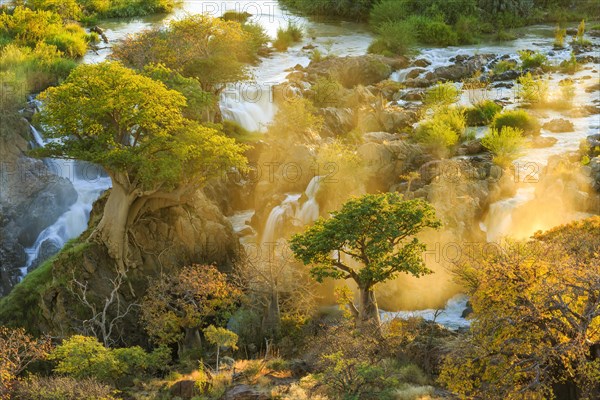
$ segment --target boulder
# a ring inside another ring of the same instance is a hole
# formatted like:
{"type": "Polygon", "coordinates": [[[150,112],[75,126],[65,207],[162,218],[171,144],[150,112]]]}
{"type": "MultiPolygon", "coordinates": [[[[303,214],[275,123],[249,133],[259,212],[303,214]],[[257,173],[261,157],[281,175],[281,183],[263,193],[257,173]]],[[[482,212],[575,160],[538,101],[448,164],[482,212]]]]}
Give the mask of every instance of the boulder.
{"type": "Polygon", "coordinates": [[[551,137],[533,136],[531,142],[531,146],[534,148],[545,148],[554,146],[558,140],[558,139],[551,137]]]}
{"type": "Polygon", "coordinates": [[[384,132],[369,132],[364,135],[363,138],[365,142],[382,143],[389,142],[400,139],[397,136],[390,133],[384,132]]]}
{"type": "Polygon", "coordinates": [[[222,398],[222,400],[267,400],[271,398],[264,393],[260,392],[254,388],[248,385],[238,385],[228,390],[222,398]]]}
{"type": "Polygon", "coordinates": [[[548,122],[543,125],[543,129],[545,129],[551,132],[557,133],[572,132],[575,130],[574,125],[571,121],[561,118],[557,119],[554,119],[548,122]]]}
{"type": "Polygon", "coordinates": [[[471,77],[475,73],[482,70],[489,62],[493,60],[496,56],[492,54],[481,54],[468,57],[470,56],[456,56],[454,65],[436,68],[433,72],[427,74],[425,78],[431,81],[451,81],[456,82],[471,77]]]}
{"type": "Polygon", "coordinates": [[[200,394],[196,386],[196,382],[193,380],[181,380],[172,385],[169,389],[169,394],[174,397],[178,397],[185,400],[189,400],[200,394]]]}
{"type": "Polygon", "coordinates": [[[355,118],[353,110],[350,108],[340,108],[329,107],[318,110],[323,117],[325,127],[329,132],[331,136],[335,136],[342,135],[352,130],[355,125],[355,118]]]}
{"type": "Polygon", "coordinates": [[[399,61],[375,55],[365,55],[361,56],[333,57],[317,62],[313,60],[306,69],[308,81],[314,83],[321,77],[326,76],[336,78],[345,88],[352,88],[358,85],[368,86],[382,81],[388,78],[392,72],[392,65],[396,65],[399,61]]]}

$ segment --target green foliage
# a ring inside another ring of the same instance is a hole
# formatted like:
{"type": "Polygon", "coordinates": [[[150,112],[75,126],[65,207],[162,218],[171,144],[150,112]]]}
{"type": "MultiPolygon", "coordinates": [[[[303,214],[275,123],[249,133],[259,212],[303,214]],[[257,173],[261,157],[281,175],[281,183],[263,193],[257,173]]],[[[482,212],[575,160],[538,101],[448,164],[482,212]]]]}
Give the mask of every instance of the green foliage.
{"type": "Polygon", "coordinates": [[[389,21],[377,26],[378,37],[371,44],[367,50],[371,53],[389,55],[405,55],[410,53],[416,43],[416,39],[415,34],[412,30],[412,26],[408,23],[403,21],[398,22],[394,21],[389,21]]]}
{"type": "Polygon", "coordinates": [[[561,72],[568,74],[574,74],[578,71],[582,69],[582,67],[577,60],[574,52],[572,52],[570,57],[568,60],[564,60],[559,64],[559,68],[561,72]]]}
{"type": "Polygon", "coordinates": [[[98,381],[92,378],[77,379],[69,377],[41,377],[33,376],[28,379],[21,381],[14,390],[12,400],[79,400],[83,399],[90,400],[117,400],[116,392],[113,388],[98,381]]]}
{"type": "Polygon", "coordinates": [[[242,29],[246,32],[249,37],[246,57],[244,59],[248,61],[256,61],[263,50],[269,41],[271,40],[264,28],[260,24],[256,23],[246,23],[242,25],[242,29]]]}
{"type": "Polygon", "coordinates": [[[38,155],[80,159],[100,164],[114,177],[119,173],[126,172],[138,182],[139,187],[167,189],[215,176],[233,165],[244,165],[243,148],[236,145],[234,140],[223,136],[217,131],[183,118],[181,111],[187,103],[183,95],[150,78],[140,75],[116,62],[105,62],[100,64],[79,66],[61,86],[49,89],[39,96],[45,103],[41,119],[46,128],[46,136],[63,139],[41,150],[38,155]]]}
{"type": "Polygon", "coordinates": [[[491,16],[502,14],[506,14],[514,18],[520,16],[524,16],[531,11],[533,4],[533,0],[479,0],[479,7],[491,16]]]}
{"type": "Polygon", "coordinates": [[[460,97],[460,92],[453,83],[447,82],[449,83],[438,83],[434,86],[426,91],[425,96],[423,101],[424,105],[429,108],[433,108],[452,105],[458,101],[460,97]]]}
{"type": "Polygon", "coordinates": [[[311,274],[317,281],[322,282],[325,278],[344,279],[351,278],[361,285],[381,283],[393,279],[402,271],[419,277],[430,272],[424,265],[421,254],[425,246],[414,236],[425,228],[436,228],[441,225],[436,218],[434,209],[427,203],[421,200],[404,201],[401,195],[394,193],[374,194],[352,199],[345,203],[339,211],[332,212],[329,219],[320,218],[313,226],[307,228],[304,233],[294,235],[290,242],[290,247],[296,257],[306,265],[312,265],[311,274]],[[358,263],[360,267],[353,268],[343,259],[331,256],[332,252],[344,254],[358,263]]]}
{"type": "Polygon", "coordinates": [[[336,80],[330,77],[320,77],[311,88],[313,94],[310,98],[317,108],[332,107],[339,107],[342,103],[343,86],[336,80]]]}
{"type": "Polygon", "coordinates": [[[571,79],[567,79],[559,81],[559,86],[561,95],[560,100],[563,106],[569,107],[572,106],[576,93],[575,86],[575,82],[571,79]]]}
{"type": "Polygon", "coordinates": [[[295,0],[281,0],[282,5],[298,10],[309,15],[324,16],[331,16],[347,18],[355,20],[365,20],[367,17],[371,8],[376,0],[295,0]]]}
{"type": "Polygon", "coordinates": [[[170,350],[166,347],[159,347],[150,353],[145,352],[140,346],[125,348],[110,349],[105,347],[94,337],[75,335],[65,340],[51,352],[47,358],[56,362],[54,372],[78,379],[90,378],[105,382],[113,382],[125,376],[136,377],[146,374],[154,374],[160,371],[164,371],[171,360],[170,350]]]}
{"type": "Polygon", "coordinates": [[[212,93],[206,92],[202,89],[202,83],[196,78],[188,78],[173,70],[168,68],[164,64],[152,65],[144,66],[143,74],[157,81],[164,83],[168,88],[176,91],[184,95],[186,99],[186,105],[183,110],[183,117],[201,122],[209,119],[208,115],[214,107],[216,103],[215,97],[212,93]]]}
{"type": "Polygon", "coordinates": [[[516,69],[517,65],[515,61],[509,60],[500,60],[494,67],[494,74],[498,75],[508,71],[516,69]]]}
{"type": "Polygon", "coordinates": [[[10,38],[16,45],[29,47],[33,49],[40,43],[44,43],[54,45],[63,53],[72,58],[78,58],[84,55],[87,49],[88,36],[80,26],[76,24],[64,24],[61,16],[51,11],[35,11],[18,5],[11,14],[5,13],[0,14],[0,36],[10,38]]]}
{"type": "Polygon", "coordinates": [[[96,338],[76,335],[65,340],[50,353],[47,359],[56,361],[55,372],[79,379],[86,378],[95,378],[101,381],[110,381],[119,375],[119,364],[111,350],[103,346],[96,338]]]}
{"type": "Polygon", "coordinates": [[[518,51],[519,56],[521,60],[521,66],[523,70],[529,69],[533,69],[537,68],[548,69],[548,61],[547,56],[537,51],[534,52],[529,50],[518,51]]]}
{"type": "Polygon", "coordinates": [[[541,77],[534,77],[529,71],[528,73],[519,77],[517,81],[519,85],[518,88],[518,94],[524,103],[531,105],[539,105],[547,102],[549,89],[549,82],[545,79],[541,77]]]}
{"type": "Polygon", "coordinates": [[[496,115],[496,116],[492,122],[491,127],[497,130],[502,130],[502,128],[506,126],[516,128],[522,130],[525,135],[538,135],[540,132],[541,126],[538,120],[524,110],[508,110],[496,115]]]}
{"type": "Polygon", "coordinates": [[[455,145],[464,134],[466,127],[466,120],[464,111],[458,108],[442,107],[435,111],[432,117],[421,122],[414,132],[414,139],[428,147],[433,154],[440,158],[444,157],[448,154],[448,150],[455,145]]]}
{"type": "Polygon", "coordinates": [[[566,29],[560,27],[560,25],[557,25],[555,30],[554,33],[555,37],[553,45],[555,49],[561,49],[565,47],[565,45],[566,29]]]}
{"type": "MultiPolygon", "coordinates": [[[[129,18],[154,14],[159,13],[167,13],[172,11],[176,3],[176,0],[77,0],[82,6],[86,14],[91,16],[87,18],[129,18]]],[[[53,0],[41,0],[49,2],[53,0]]]]}
{"type": "Polygon", "coordinates": [[[223,347],[231,347],[233,350],[237,350],[238,335],[235,333],[225,328],[219,327],[215,327],[213,324],[202,330],[207,341],[212,344],[217,346],[217,351],[216,370],[219,371],[219,359],[220,349],[223,347]]]}
{"type": "Polygon", "coordinates": [[[303,32],[301,27],[289,21],[287,28],[278,27],[276,40],[273,42],[273,46],[279,51],[285,51],[293,44],[301,41],[303,37],[303,32]]]}
{"type": "Polygon", "coordinates": [[[497,164],[503,166],[508,166],[515,159],[521,155],[524,141],[523,132],[519,129],[507,126],[505,126],[499,131],[496,129],[490,129],[488,133],[483,137],[481,142],[483,146],[494,154],[493,161],[497,164]]]}
{"type": "Polygon", "coordinates": [[[310,100],[299,97],[291,97],[282,102],[272,124],[269,128],[268,133],[274,137],[295,140],[311,137],[321,129],[323,123],[323,119],[316,115],[316,109],[310,100]]]}
{"type": "Polygon", "coordinates": [[[583,46],[587,46],[592,44],[590,41],[585,38],[585,33],[586,27],[585,20],[582,20],[579,25],[578,28],[577,32],[573,40],[573,44],[583,46]]]}
{"type": "Polygon", "coordinates": [[[196,78],[201,82],[204,91],[218,94],[225,88],[226,84],[239,81],[248,77],[247,62],[254,61],[256,54],[251,59],[249,51],[257,48],[257,37],[255,28],[244,29],[239,23],[197,14],[178,20],[172,20],[167,28],[149,30],[128,38],[114,48],[114,57],[122,61],[127,65],[141,70],[148,64],[164,64],[167,68],[180,73],[184,76],[196,78]]]}
{"type": "Polygon", "coordinates": [[[495,116],[502,111],[503,107],[499,104],[491,100],[486,100],[479,102],[465,110],[465,115],[468,126],[484,126],[490,124],[495,116]]]}

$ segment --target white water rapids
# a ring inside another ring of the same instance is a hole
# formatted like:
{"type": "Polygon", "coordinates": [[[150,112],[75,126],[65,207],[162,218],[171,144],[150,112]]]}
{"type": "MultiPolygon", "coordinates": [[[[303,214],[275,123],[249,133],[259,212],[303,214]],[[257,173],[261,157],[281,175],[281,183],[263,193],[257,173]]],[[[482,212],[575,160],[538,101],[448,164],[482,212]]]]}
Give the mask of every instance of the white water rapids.
{"type": "MultiPolygon", "coordinates": [[[[301,25],[307,33],[306,38],[286,51],[261,60],[260,64],[251,68],[252,81],[232,86],[223,92],[220,105],[224,117],[251,131],[263,131],[272,120],[277,110],[272,98],[272,87],[284,81],[289,70],[297,65],[307,66],[310,61],[310,52],[301,48],[308,44],[315,45],[322,52],[340,56],[364,54],[372,38],[365,25],[343,22],[316,22],[291,14],[277,7],[275,2],[242,0],[228,3],[222,2],[189,0],[183,1],[180,8],[166,18],[158,16],[122,21],[107,21],[100,24],[111,42],[107,47],[96,52],[89,52],[84,59],[87,64],[104,61],[111,52],[110,45],[130,35],[163,24],[170,19],[205,11],[217,17],[229,10],[246,11],[253,14],[252,21],[263,25],[271,37],[275,36],[278,27],[284,27],[291,21],[301,25]]],[[[40,254],[44,244],[49,242],[60,248],[69,240],[76,237],[86,229],[90,211],[93,203],[103,191],[110,187],[110,179],[100,174],[88,174],[81,164],[75,161],[55,160],[52,169],[72,182],[78,195],[77,202],[51,226],[44,230],[31,248],[27,250],[29,258],[22,270],[24,275],[40,254]]],[[[262,233],[261,243],[279,240],[286,224],[307,225],[319,217],[320,211],[316,196],[319,189],[319,177],[314,177],[303,193],[288,193],[284,200],[270,211],[262,233]]],[[[432,64],[424,69],[430,71],[441,66],[452,65],[450,59],[456,55],[482,53],[509,54],[515,59],[517,49],[529,48],[545,50],[551,45],[551,40],[533,28],[530,35],[502,46],[490,45],[440,49],[423,49],[422,56],[432,64]]],[[[515,196],[492,204],[486,220],[482,222],[482,228],[486,230],[489,240],[496,240],[513,232],[513,212],[534,197],[534,187],[522,185],[515,196]]],[[[550,148],[528,150],[519,161],[546,164],[550,156],[577,149],[581,140],[598,127],[597,116],[574,119],[576,132],[565,134],[553,134],[543,131],[542,136],[555,136],[559,141],[550,148]]],[[[433,310],[382,312],[383,319],[416,315],[439,322],[453,329],[468,326],[469,322],[461,317],[467,300],[463,295],[449,300],[443,312],[439,315],[433,310]]],[[[248,228],[246,224],[254,210],[244,210],[230,217],[236,233],[248,228]]],[[[587,104],[598,96],[597,92],[590,94],[581,93],[577,100],[587,104]]],[[[402,82],[411,70],[396,71],[391,78],[402,82]]],[[[44,139],[33,129],[32,133],[38,145],[43,145],[44,139]]],[[[510,96],[509,92],[497,91],[497,96],[510,96]]],[[[557,53],[556,60],[569,54],[557,53]]],[[[553,83],[562,78],[556,74],[553,83]]],[[[549,113],[547,119],[551,119],[555,114],[549,113]]],[[[590,71],[582,71],[578,76],[590,71]]]]}

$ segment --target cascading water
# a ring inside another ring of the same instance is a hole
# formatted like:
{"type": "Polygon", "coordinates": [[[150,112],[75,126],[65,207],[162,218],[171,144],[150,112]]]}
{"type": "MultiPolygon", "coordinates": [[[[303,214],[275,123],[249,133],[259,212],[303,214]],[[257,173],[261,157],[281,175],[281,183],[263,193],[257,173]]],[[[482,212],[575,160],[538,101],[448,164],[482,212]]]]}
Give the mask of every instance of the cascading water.
{"type": "MultiPolygon", "coordinates": [[[[70,180],[78,196],[76,202],[53,224],[42,231],[32,246],[26,250],[28,258],[26,263],[21,269],[21,275],[25,276],[31,267],[35,267],[50,254],[59,251],[69,240],[77,237],[86,230],[89,217],[93,204],[104,191],[111,187],[111,181],[100,168],[94,165],[74,160],[52,159],[46,159],[46,164],[51,172],[63,178],[70,180]]],[[[43,147],[46,143],[38,131],[31,125],[31,132],[38,146],[43,147]]]]}
{"type": "Polygon", "coordinates": [[[458,295],[448,300],[444,309],[437,310],[431,309],[412,311],[408,311],[390,312],[380,311],[381,320],[384,322],[397,318],[406,319],[412,317],[421,317],[429,321],[434,321],[450,329],[456,330],[462,328],[468,328],[470,325],[470,321],[462,316],[467,308],[468,297],[465,295],[458,295]]]}
{"type": "Polygon", "coordinates": [[[302,205],[298,204],[303,194],[288,194],[281,204],[273,208],[267,219],[263,232],[262,243],[271,243],[282,238],[284,228],[286,221],[293,221],[299,223],[303,226],[315,221],[319,216],[320,211],[316,196],[320,187],[322,176],[315,176],[310,181],[304,193],[307,199],[302,205]]]}

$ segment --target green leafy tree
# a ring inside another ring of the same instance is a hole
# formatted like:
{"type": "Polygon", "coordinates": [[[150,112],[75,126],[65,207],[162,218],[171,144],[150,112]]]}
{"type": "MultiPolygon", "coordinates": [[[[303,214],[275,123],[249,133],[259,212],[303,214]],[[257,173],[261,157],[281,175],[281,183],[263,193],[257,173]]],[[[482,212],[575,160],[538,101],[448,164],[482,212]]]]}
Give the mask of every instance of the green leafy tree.
{"type": "Polygon", "coordinates": [[[404,201],[401,195],[394,193],[385,193],[354,198],[346,203],[328,219],[321,218],[303,233],[293,236],[290,243],[294,255],[306,265],[311,264],[311,275],[321,283],[325,278],[344,279],[351,279],[357,284],[359,291],[359,305],[358,309],[352,304],[353,314],[361,321],[380,321],[374,291],[375,285],[393,279],[404,272],[418,277],[432,272],[424,266],[422,256],[425,246],[414,236],[426,228],[438,228],[441,224],[436,217],[434,208],[426,202],[421,200],[404,201]]]}
{"type": "Polygon", "coordinates": [[[221,327],[216,327],[213,325],[211,325],[203,330],[205,338],[208,342],[217,346],[216,365],[216,371],[219,372],[219,361],[220,351],[221,347],[230,347],[234,350],[238,349],[237,348],[238,335],[231,331],[221,327]]]}
{"type": "Polygon", "coordinates": [[[245,79],[249,77],[245,62],[248,61],[248,49],[257,47],[253,44],[254,36],[244,30],[238,22],[225,20],[202,15],[193,15],[180,20],[173,20],[167,29],[157,29],[146,31],[125,40],[114,49],[114,57],[122,61],[127,65],[140,70],[149,64],[163,64],[172,70],[180,72],[183,76],[197,78],[205,91],[218,94],[230,83],[245,79]]]}
{"type": "Polygon", "coordinates": [[[103,345],[94,337],[75,335],[65,340],[62,344],[58,346],[49,354],[48,359],[56,361],[57,365],[54,369],[55,372],[77,378],[88,378],[93,377],[105,381],[110,380],[118,374],[119,368],[119,364],[111,350],[103,345]]]}
{"type": "Polygon", "coordinates": [[[39,97],[45,102],[41,117],[48,137],[61,139],[38,151],[36,155],[84,160],[102,165],[111,178],[113,186],[105,207],[103,217],[91,237],[107,246],[109,253],[123,271],[128,262],[128,230],[142,214],[182,203],[208,180],[233,167],[243,167],[245,163],[242,147],[216,130],[185,119],[181,113],[187,102],[183,95],[150,78],[140,75],[116,62],[105,62],[100,64],[79,66],[62,85],[45,91],[39,97]]]}

